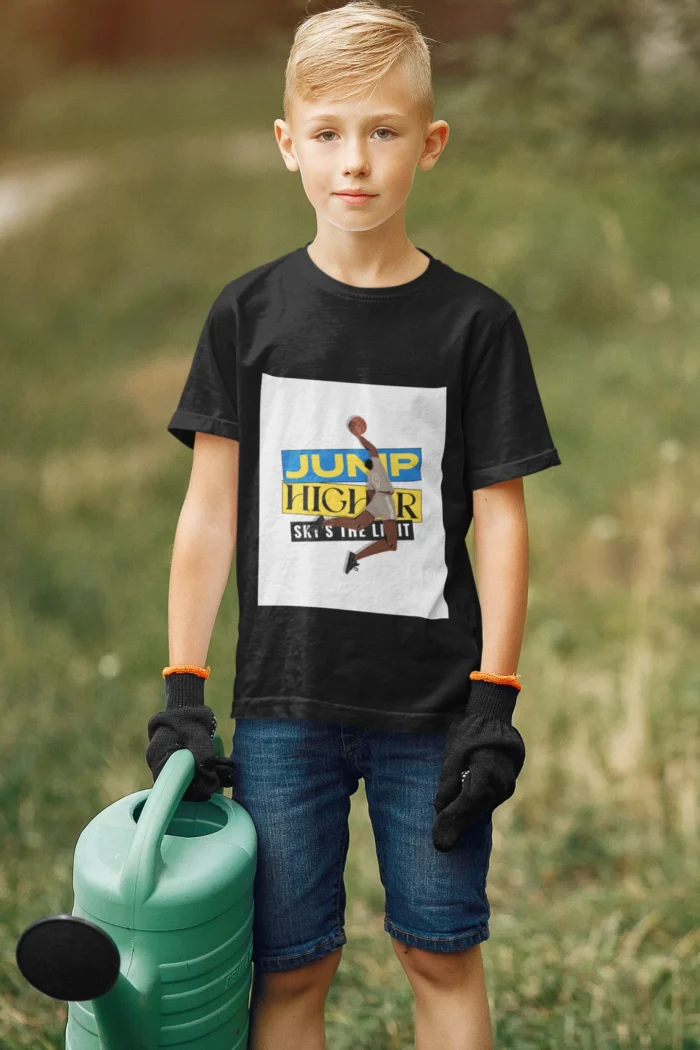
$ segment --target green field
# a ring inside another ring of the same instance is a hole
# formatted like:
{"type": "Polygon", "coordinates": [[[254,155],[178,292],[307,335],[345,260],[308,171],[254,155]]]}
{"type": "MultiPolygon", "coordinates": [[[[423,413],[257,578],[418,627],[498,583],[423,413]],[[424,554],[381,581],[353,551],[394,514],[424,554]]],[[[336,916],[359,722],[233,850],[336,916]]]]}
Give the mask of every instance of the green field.
{"type": "MultiPolygon", "coordinates": [[[[483,946],[494,1031],[499,1050],[700,1049],[700,664],[700,449],[697,425],[700,384],[700,197],[697,180],[658,173],[650,156],[631,150],[591,153],[588,162],[564,171],[538,155],[487,157],[463,147],[458,126],[434,172],[417,172],[406,218],[411,241],[505,294],[522,317],[561,466],[526,479],[531,555],[531,594],[520,670],[524,686],[514,718],[529,751],[514,797],[496,811],[490,872],[491,937],[483,946]]],[[[0,1044],[4,1050],[61,1048],[67,1008],[29,988],[15,967],[14,946],[21,929],[40,915],[72,909],[72,852],[81,829],[103,806],[152,782],[144,759],[147,719],[162,706],[169,558],[192,454],[166,432],[206,313],[217,292],[232,278],[313,238],[316,218],[297,176],[286,171],[273,139],[272,120],[281,114],[281,65],[97,78],[85,74],[31,97],[5,159],[15,165],[89,157],[98,163],[91,181],[51,214],[0,238],[0,284],[2,561],[0,715],[0,1044]]],[[[413,994],[383,930],[383,897],[363,788],[353,798],[345,950],[327,1005],[329,1050],[410,1050],[413,994]]],[[[234,569],[211,640],[208,694],[227,745],[237,623],[234,569]]]]}

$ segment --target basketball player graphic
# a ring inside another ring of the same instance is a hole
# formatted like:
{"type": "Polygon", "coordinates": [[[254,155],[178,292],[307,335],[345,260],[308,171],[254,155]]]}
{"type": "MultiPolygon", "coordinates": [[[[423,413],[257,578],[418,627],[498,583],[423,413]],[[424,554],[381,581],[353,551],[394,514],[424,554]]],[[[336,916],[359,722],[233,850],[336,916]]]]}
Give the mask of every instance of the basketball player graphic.
{"type": "Polygon", "coordinates": [[[363,528],[379,516],[383,519],[385,538],[371,542],[357,553],[349,550],[344,567],[344,573],[359,569],[359,560],[372,555],[397,550],[397,531],[396,512],[392,498],[394,488],[378,455],[376,447],[363,436],[367,428],[366,421],[360,416],[354,415],[347,422],[348,429],[363,445],[371,457],[364,461],[369,473],[367,477],[368,503],[364,510],[356,517],[340,516],[325,518],[321,514],[312,524],[317,527],[323,524],[342,526],[356,530],[363,528]]]}

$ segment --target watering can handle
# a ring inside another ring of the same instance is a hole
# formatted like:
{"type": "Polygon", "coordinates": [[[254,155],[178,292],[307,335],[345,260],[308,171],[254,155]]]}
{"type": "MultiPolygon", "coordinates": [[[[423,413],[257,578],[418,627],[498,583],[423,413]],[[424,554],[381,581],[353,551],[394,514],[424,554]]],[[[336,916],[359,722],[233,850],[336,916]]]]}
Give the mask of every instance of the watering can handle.
{"type": "MultiPolygon", "coordinates": [[[[165,833],[193,777],[195,769],[194,755],[189,749],[180,748],[168,758],[149,793],[140,815],[120,880],[120,894],[123,900],[133,901],[134,905],[143,904],[154,891],[160,871],[163,865],[161,847],[165,833]]],[[[215,755],[225,756],[223,741],[217,731],[213,742],[215,755]]],[[[216,793],[223,793],[221,786],[216,793]]]]}

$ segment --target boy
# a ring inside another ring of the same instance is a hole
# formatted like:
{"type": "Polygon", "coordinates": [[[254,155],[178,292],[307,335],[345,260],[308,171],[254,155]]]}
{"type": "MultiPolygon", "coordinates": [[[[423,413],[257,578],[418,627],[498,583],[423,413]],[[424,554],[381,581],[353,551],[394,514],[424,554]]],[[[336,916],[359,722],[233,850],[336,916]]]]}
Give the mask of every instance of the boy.
{"type": "Polygon", "coordinates": [[[408,241],[404,209],[416,167],[431,170],[448,141],[448,124],[434,119],[429,51],[418,26],[401,13],[366,0],[310,16],[298,26],[287,68],[283,118],[273,125],[287,169],[299,173],[318,220],[315,240],[230,281],[217,297],[204,324],[184,390],[167,429],[194,451],[192,473],[175,537],[169,597],[169,666],[164,669],[166,708],[149,720],[147,758],[155,779],[172,749],[190,747],[197,763],[188,798],[207,798],[222,782],[253,818],[258,833],[250,1039],[253,1050],[323,1050],[324,1003],[342,952],[350,797],[364,778],[386,903],[385,928],[414,992],[416,1050],[487,1050],[492,1044],[480,944],[489,937],[486,884],[494,809],[513,794],[526,751],[511,718],[520,686],[516,671],[523,635],[528,575],[523,476],[561,463],[548,428],[520,321],[507,299],[408,241]],[[212,755],[214,716],[203,695],[209,639],[235,550],[240,614],[231,718],[237,719],[230,768],[212,755]],[[373,516],[367,535],[381,541],[386,556],[364,560],[361,573],[338,571],[358,535],[348,524],[368,507],[374,460],[357,448],[358,418],[370,427],[391,504],[373,516]],[[479,596],[464,540],[474,517],[479,596]]]}

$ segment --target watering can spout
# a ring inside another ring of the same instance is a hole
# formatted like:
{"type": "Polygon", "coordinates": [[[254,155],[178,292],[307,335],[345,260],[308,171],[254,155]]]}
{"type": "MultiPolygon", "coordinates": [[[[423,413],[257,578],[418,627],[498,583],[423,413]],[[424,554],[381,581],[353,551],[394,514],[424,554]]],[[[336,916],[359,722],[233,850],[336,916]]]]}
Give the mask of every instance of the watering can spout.
{"type": "Polygon", "coordinates": [[[24,931],[17,947],[17,958],[21,971],[34,987],[53,998],[70,1002],[90,1002],[98,1031],[100,1050],[157,1050],[159,1041],[160,1009],[160,978],[157,966],[132,946],[125,970],[121,972],[122,961],[116,944],[106,931],[99,926],[80,917],[66,914],[58,914],[37,920],[24,931]]]}
{"type": "Polygon", "coordinates": [[[100,1050],[158,1050],[160,1025],[160,982],[157,969],[152,963],[142,962],[140,955],[134,955],[126,974],[120,973],[114,986],[109,993],[92,1001],[91,1005],[93,1010],[100,1040],[100,1050]]]}

